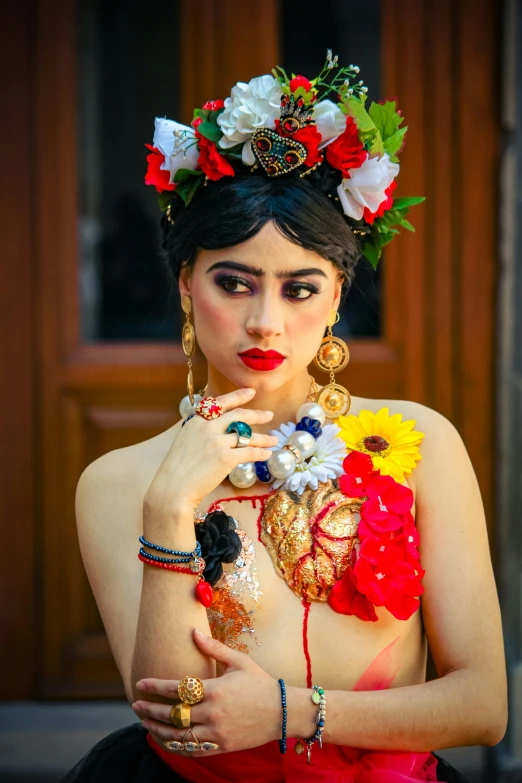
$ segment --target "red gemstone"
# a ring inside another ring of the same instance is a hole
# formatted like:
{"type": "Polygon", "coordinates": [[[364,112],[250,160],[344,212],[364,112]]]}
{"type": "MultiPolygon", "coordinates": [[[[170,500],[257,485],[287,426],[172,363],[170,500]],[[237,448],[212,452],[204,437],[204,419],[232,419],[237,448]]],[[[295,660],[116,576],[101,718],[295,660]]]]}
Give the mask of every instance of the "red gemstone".
{"type": "Polygon", "coordinates": [[[267,167],[267,172],[269,176],[274,176],[278,174],[279,170],[278,166],[274,164],[269,164],[267,167]]]}
{"type": "Polygon", "coordinates": [[[289,117],[284,120],[283,124],[283,128],[284,132],[288,134],[292,134],[296,132],[299,128],[299,124],[295,117],[289,117]]]}
{"type": "Polygon", "coordinates": [[[212,586],[206,581],[203,580],[198,582],[195,592],[197,600],[206,608],[210,607],[212,603],[213,599],[213,595],[212,586]]]}
{"type": "Polygon", "coordinates": [[[262,137],[257,140],[256,144],[257,148],[261,151],[266,152],[270,151],[272,145],[270,140],[266,137],[262,137]]]}
{"type": "Polygon", "coordinates": [[[286,163],[290,165],[295,165],[299,162],[300,158],[298,154],[295,150],[290,150],[285,154],[284,158],[286,163]]]}

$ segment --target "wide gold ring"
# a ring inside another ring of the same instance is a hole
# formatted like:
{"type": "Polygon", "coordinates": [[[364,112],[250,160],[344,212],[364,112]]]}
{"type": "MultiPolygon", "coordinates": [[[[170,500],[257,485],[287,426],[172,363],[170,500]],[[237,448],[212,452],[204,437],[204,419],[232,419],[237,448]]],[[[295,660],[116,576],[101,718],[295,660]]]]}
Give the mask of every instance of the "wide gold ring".
{"type": "Polygon", "coordinates": [[[203,700],[204,696],[204,688],[203,683],[199,678],[187,676],[180,681],[178,687],[178,695],[182,702],[191,705],[197,704],[203,700]]]}
{"type": "Polygon", "coordinates": [[[180,704],[173,705],[170,710],[170,719],[172,724],[178,729],[189,728],[191,720],[191,705],[183,702],[180,704]]]}

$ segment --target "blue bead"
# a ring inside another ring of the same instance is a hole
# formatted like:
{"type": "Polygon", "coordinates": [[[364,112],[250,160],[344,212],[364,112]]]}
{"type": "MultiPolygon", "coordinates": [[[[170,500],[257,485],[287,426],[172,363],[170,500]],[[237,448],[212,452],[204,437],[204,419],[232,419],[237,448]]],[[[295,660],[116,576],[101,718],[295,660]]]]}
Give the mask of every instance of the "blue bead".
{"type": "Polygon", "coordinates": [[[305,415],[296,426],[296,430],[301,431],[306,431],[313,435],[313,437],[317,439],[322,433],[321,424],[319,420],[313,419],[305,415]]]}
{"type": "Polygon", "coordinates": [[[268,468],[267,461],[256,461],[254,464],[257,478],[262,482],[267,483],[271,481],[272,477],[268,468]]]}

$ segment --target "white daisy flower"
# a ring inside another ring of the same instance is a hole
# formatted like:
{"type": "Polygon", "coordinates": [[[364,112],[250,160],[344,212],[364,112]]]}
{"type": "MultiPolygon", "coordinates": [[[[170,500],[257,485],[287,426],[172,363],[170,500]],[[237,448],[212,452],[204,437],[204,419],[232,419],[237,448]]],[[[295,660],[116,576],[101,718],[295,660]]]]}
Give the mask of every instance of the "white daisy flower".
{"type": "MultiPolygon", "coordinates": [[[[315,450],[311,457],[297,465],[293,474],[285,479],[274,479],[271,486],[275,489],[282,489],[294,491],[301,495],[308,486],[314,490],[318,488],[319,484],[338,477],[342,475],[343,471],[342,463],[347,454],[347,448],[345,443],[338,435],[342,430],[335,424],[329,424],[322,427],[322,434],[315,442],[315,450]]],[[[281,425],[278,430],[273,430],[269,433],[278,437],[279,442],[277,448],[281,448],[287,443],[290,436],[296,429],[296,424],[290,422],[281,425]]]]}

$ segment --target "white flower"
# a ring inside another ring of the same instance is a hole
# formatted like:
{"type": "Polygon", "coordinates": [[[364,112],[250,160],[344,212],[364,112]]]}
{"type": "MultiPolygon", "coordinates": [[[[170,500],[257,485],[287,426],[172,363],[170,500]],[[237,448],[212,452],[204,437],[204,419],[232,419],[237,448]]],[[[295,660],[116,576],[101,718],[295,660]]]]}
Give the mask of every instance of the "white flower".
{"type": "MultiPolygon", "coordinates": [[[[308,486],[314,490],[318,488],[319,484],[338,477],[342,475],[343,471],[342,463],[347,454],[347,448],[345,442],[337,436],[342,430],[335,424],[329,424],[322,427],[322,435],[316,439],[314,454],[308,459],[298,464],[293,474],[286,479],[276,479],[271,483],[274,489],[281,488],[294,491],[301,495],[308,486]]],[[[279,443],[276,449],[284,446],[296,428],[295,423],[290,422],[281,425],[278,430],[273,430],[269,433],[278,437],[279,443]]]]}
{"type": "Polygon", "coordinates": [[[373,213],[376,212],[381,203],[387,198],[385,192],[399,172],[399,165],[390,161],[389,155],[385,152],[382,157],[367,158],[365,162],[358,168],[350,170],[350,178],[343,179],[337,190],[345,214],[357,220],[363,219],[365,206],[373,213]]]}
{"type": "Polygon", "coordinates": [[[253,78],[248,84],[239,81],[232,89],[231,96],[225,99],[225,109],[216,120],[224,135],[218,145],[225,149],[232,147],[239,143],[249,142],[253,132],[258,128],[264,128],[275,129],[275,120],[280,118],[280,110],[281,88],[279,83],[271,74],[253,78]]]}
{"type": "Polygon", "coordinates": [[[155,117],[155,131],[153,141],[153,145],[164,155],[165,159],[160,168],[171,172],[170,182],[172,182],[175,172],[180,168],[186,168],[195,170],[198,164],[199,152],[197,147],[194,129],[165,118],[155,117]]]}
{"type": "Polygon", "coordinates": [[[316,123],[317,128],[320,133],[322,138],[322,143],[318,146],[322,148],[343,133],[346,128],[346,117],[338,106],[330,100],[326,99],[321,101],[315,105],[312,116],[316,123]]]}

